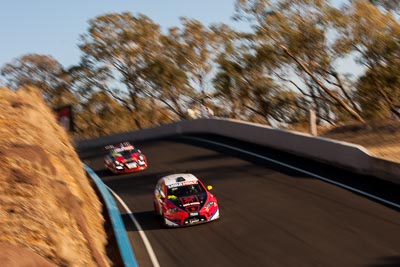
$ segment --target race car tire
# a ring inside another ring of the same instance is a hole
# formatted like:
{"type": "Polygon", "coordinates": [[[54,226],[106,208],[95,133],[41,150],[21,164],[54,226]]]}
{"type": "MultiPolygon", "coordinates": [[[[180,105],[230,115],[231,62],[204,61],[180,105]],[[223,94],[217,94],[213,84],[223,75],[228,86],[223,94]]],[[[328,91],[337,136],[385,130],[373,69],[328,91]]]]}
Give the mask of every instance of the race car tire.
{"type": "Polygon", "coordinates": [[[165,217],[164,218],[164,214],[161,210],[160,215],[161,221],[164,228],[169,228],[165,217]]]}
{"type": "Polygon", "coordinates": [[[155,211],[156,216],[160,216],[160,212],[158,211],[157,210],[156,204],[155,204],[153,200],[154,213],[155,211]]]}
{"type": "Polygon", "coordinates": [[[110,169],[113,174],[117,174],[118,173],[115,167],[115,165],[112,165],[114,166],[110,169]]]}
{"type": "Polygon", "coordinates": [[[170,227],[167,223],[167,221],[163,215],[162,217],[162,223],[164,228],[170,228],[170,227]]]}

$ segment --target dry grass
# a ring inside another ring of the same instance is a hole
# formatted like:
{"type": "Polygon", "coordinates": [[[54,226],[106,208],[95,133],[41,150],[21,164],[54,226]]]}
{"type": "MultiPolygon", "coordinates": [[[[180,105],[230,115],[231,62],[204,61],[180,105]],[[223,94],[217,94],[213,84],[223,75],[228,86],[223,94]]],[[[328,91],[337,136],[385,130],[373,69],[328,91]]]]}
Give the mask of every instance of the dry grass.
{"type": "MultiPolygon", "coordinates": [[[[15,93],[5,88],[0,88],[0,249],[0,264],[8,261],[13,256],[12,262],[25,259],[27,249],[46,260],[36,259],[38,266],[44,266],[49,262],[61,266],[109,266],[105,252],[106,236],[102,224],[101,205],[85,175],[78,157],[74,150],[66,133],[56,122],[53,115],[35,90],[28,88],[15,93]]],[[[368,125],[354,124],[325,130],[321,136],[353,143],[364,146],[377,156],[400,162],[400,122],[388,121],[368,125]]]]}
{"type": "Polygon", "coordinates": [[[373,154],[378,157],[384,158],[393,161],[400,162],[400,121],[383,121],[381,122],[372,122],[367,125],[356,123],[333,128],[321,134],[322,137],[349,142],[363,146],[369,150],[373,154]]]}
{"type": "MultiPolygon", "coordinates": [[[[400,121],[386,120],[388,121],[380,121],[370,122],[366,125],[359,123],[351,123],[344,125],[335,127],[329,126],[318,126],[318,132],[319,136],[326,138],[347,142],[363,146],[373,154],[374,156],[386,159],[391,161],[400,162],[400,121]]],[[[300,125],[294,125],[287,129],[300,132],[309,133],[308,124],[304,124],[300,125]]]]}
{"type": "MultiPolygon", "coordinates": [[[[16,93],[4,88],[0,88],[0,247],[15,247],[18,253],[9,253],[4,250],[0,251],[0,262],[7,262],[12,255],[18,255],[28,249],[50,262],[59,266],[110,266],[105,252],[106,236],[104,229],[101,204],[83,170],[82,165],[65,131],[57,124],[53,114],[40,97],[38,92],[31,88],[25,88],[16,93]]],[[[25,256],[19,256],[22,264],[25,256]]],[[[14,258],[13,262],[19,260],[14,258]]]]}

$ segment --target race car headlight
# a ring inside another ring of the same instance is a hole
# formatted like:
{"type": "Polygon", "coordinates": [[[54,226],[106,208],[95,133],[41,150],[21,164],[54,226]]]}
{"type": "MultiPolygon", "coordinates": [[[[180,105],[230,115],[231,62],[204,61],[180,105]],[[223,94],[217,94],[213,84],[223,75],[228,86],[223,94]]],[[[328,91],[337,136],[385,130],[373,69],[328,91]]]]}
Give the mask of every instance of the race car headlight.
{"type": "Polygon", "coordinates": [[[116,160],[114,162],[115,165],[122,165],[122,163],[116,160]]]}
{"type": "Polygon", "coordinates": [[[209,202],[205,205],[206,210],[207,209],[214,205],[216,203],[212,201],[211,201],[209,202]]]}
{"type": "Polygon", "coordinates": [[[170,208],[169,207],[168,212],[173,213],[175,213],[181,211],[177,208],[170,208]]]}

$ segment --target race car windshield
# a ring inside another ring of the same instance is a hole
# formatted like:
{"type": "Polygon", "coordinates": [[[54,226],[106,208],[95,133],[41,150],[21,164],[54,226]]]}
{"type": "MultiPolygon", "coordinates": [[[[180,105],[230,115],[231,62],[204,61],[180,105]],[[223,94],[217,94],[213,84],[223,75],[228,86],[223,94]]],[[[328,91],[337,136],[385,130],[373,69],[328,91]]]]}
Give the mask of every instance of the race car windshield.
{"type": "Polygon", "coordinates": [[[190,185],[186,185],[177,187],[168,188],[168,196],[182,197],[187,196],[195,195],[200,194],[205,192],[205,190],[198,184],[194,184],[190,185]]]}
{"type": "Polygon", "coordinates": [[[124,157],[129,157],[132,155],[130,154],[137,153],[138,153],[138,150],[136,149],[132,149],[134,150],[125,150],[118,152],[124,157]]]}

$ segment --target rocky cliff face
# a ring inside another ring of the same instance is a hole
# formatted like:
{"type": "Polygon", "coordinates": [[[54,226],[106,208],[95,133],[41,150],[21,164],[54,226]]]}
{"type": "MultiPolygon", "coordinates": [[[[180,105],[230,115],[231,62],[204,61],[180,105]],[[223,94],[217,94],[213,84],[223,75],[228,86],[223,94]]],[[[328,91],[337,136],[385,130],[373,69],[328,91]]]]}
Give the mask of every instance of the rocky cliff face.
{"type": "Polygon", "coordinates": [[[12,263],[24,259],[24,253],[34,253],[50,264],[61,266],[109,266],[110,264],[105,252],[106,236],[103,226],[104,220],[101,214],[101,204],[96,195],[66,132],[58,125],[52,112],[45,104],[38,91],[32,88],[26,88],[13,92],[5,88],[0,88],[0,246],[8,249],[0,249],[0,263],[8,262],[10,266],[19,266],[12,263]],[[9,252],[15,248],[14,253],[9,252]]]}

